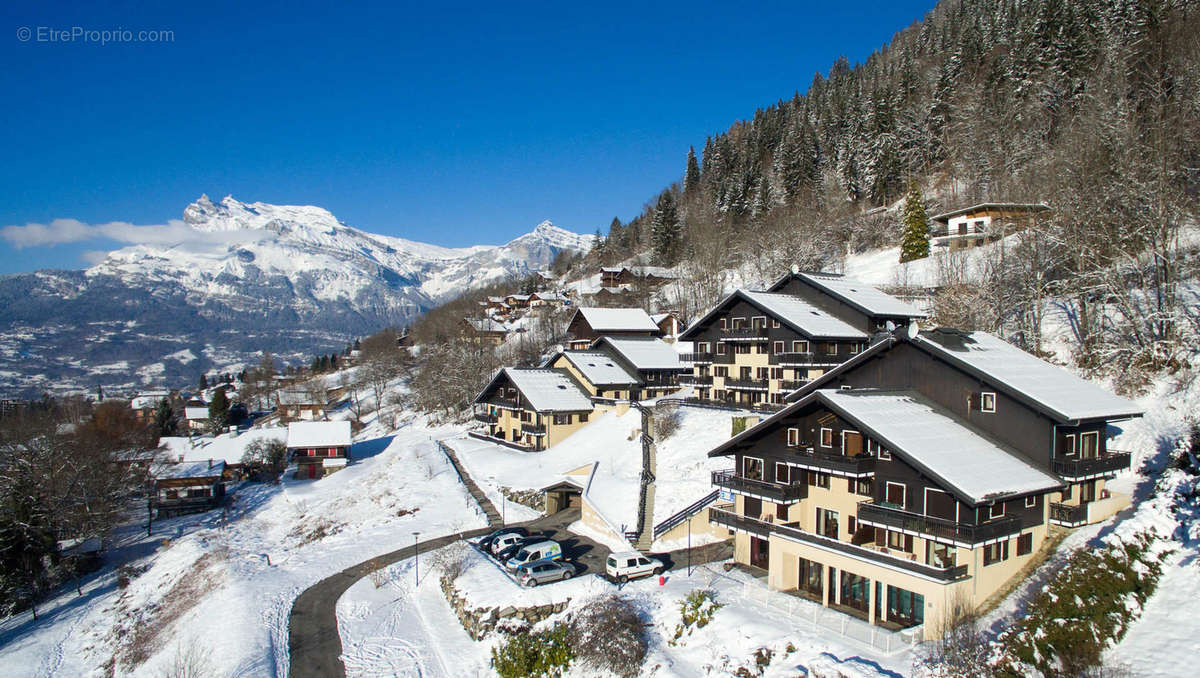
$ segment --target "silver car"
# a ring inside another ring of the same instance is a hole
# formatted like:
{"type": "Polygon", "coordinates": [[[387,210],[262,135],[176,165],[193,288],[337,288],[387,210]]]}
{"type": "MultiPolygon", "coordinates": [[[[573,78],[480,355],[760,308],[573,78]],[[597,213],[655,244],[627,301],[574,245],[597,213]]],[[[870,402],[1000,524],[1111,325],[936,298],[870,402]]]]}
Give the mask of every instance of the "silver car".
{"type": "Polygon", "coordinates": [[[516,575],[521,584],[527,587],[532,587],[543,583],[570,579],[575,573],[575,569],[572,564],[561,561],[537,561],[521,565],[517,569],[516,575]]]}

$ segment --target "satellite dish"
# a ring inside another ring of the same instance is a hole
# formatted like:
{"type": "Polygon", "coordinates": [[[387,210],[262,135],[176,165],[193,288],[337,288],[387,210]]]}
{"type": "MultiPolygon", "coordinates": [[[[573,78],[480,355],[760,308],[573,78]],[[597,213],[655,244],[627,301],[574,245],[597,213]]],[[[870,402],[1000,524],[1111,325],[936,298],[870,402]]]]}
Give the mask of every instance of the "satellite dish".
{"type": "Polygon", "coordinates": [[[885,324],[885,328],[889,333],[893,332],[896,328],[895,322],[888,320],[885,324]]]}
{"type": "Polygon", "coordinates": [[[917,338],[920,329],[918,323],[914,320],[909,323],[907,330],[907,335],[909,339],[913,339],[917,338]]]}

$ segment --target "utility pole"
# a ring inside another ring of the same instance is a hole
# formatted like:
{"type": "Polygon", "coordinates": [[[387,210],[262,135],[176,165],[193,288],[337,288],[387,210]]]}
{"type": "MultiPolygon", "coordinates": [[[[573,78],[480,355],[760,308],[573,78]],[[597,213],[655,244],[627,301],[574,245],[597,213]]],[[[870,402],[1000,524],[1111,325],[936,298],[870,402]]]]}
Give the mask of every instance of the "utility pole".
{"type": "Polygon", "coordinates": [[[419,586],[419,545],[418,538],[419,534],[418,530],[413,532],[414,540],[414,572],[415,586],[419,586]]]}

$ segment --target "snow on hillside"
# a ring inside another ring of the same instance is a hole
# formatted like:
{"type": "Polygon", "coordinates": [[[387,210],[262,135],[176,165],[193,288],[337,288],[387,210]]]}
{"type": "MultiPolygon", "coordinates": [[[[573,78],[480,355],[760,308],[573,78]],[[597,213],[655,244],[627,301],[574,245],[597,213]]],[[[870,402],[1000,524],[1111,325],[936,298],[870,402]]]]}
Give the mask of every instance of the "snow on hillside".
{"type": "Polygon", "coordinates": [[[196,437],[191,439],[184,437],[165,437],[160,439],[160,443],[165,449],[165,455],[172,460],[184,461],[223,460],[230,464],[240,463],[248,447],[259,440],[277,440],[286,442],[287,430],[284,426],[271,428],[252,429],[243,433],[228,433],[213,437],[206,436],[196,437]]]}

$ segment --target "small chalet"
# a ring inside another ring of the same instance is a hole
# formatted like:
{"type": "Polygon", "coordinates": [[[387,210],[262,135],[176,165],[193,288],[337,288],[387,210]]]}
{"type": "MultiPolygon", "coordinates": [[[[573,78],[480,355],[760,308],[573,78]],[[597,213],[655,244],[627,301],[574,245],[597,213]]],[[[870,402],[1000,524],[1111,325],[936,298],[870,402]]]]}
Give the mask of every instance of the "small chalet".
{"type": "Polygon", "coordinates": [[[657,398],[679,390],[679,377],[689,370],[689,366],[681,362],[679,355],[671,345],[656,337],[636,337],[603,336],[594,343],[591,350],[605,353],[630,373],[637,375],[640,385],[638,391],[630,395],[635,400],[657,398]]]}
{"type": "Polygon", "coordinates": [[[512,309],[523,309],[529,306],[531,295],[523,294],[511,294],[505,297],[505,303],[512,309]]]}
{"type": "Polygon", "coordinates": [[[1058,478],[1063,485],[1050,507],[1049,521],[1067,528],[1102,521],[1130,503],[1130,497],[1107,489],[1106,481],[1131,466],[1131,453],[1110,448],[1108,438],[1119,430],[1112,424],[1142,415],[1137,405],[1038,358],[990,334],[939,328],[910,337],[901,331],[788,397],[795,400],[818,388],[864,388],[913,389],[986,434],[1006,443],[1030,464],[1058,478]]]}
{"type": "Polygon", "coordinates": [[[576,349],[586,349],[597,339],[603,336],[624,337],[658,337],[662,335],[662,330],[646,312],[639,308],[611,308],[579,307],[568,322],[567,331],[570,338],[570,347],[576,349]]]}
{"type": "Polygon", "coordinates": [[[565,350],[557,353],[546,361],[542,367],[567,371],[582,385],[589,395],[595,398],[618,400],[630,400],[635,396],[642,383],[635,370],[629,370],[607,353],[599,350],[565,350]]]}
{"type": "Polygon", "coordinates": [[[147,391],[139,392],[135,397],[131,399],[130,406],[139,422],[148,422],[153,421],[157,408],[163,399],[170,399],[170,391],[162,390],[147,391]]]}
{"type": "Polygon", "coordinates": [[[565,295],[554,292],[534,292],[530,297],[528,305],[531,307],[563,307],[569,305],[570,301],[565,295]]]}
{"type": "Polygon", "coordinates": [[[865,283],[838,274],[806,272],[794,272],[782,277],[769,288],[769,292],[795,296],[866,333],[873,335],[878,332],[906,326],[913,321],[926,318],[927,314],[910,304],[865,283]]]}
{"type": "Polygon", "coordinates": [[[583,295],[590,305],[602,307],[617,307],[623,305],[628,305],[633,300],[634,296],[629,289],[620,287],[604,286],[583,295]]]}
{"type": "Polygon", "coordinates": [[[782,408],[785,395],[864,350],[870,337],[866,332],[801,298],[790,294],[739,290],[728,296],[681,334],[679,339],[693,342],[694,352],[684,356],[694,369],[685,381],[694,385],[697,399],[744,407],[770,410],[782,408]]]}
{"type": "Polygon", "coordinates": [[[565,369],[527,368],[501,368],[475,400],[475,418],[485,424],[486,433],[470,432],[473,437],[497,442],[517,449],[531,451],[543,450],[560,442],[587,423],[593,409],[593,403],[587,390],[565,369]]]}
{"type": "Polygon", "coordinates": [[[207,429],[209,422],[209,416],[208,405],[202,401],[197,399],[193,399],[186,402],[184,409],[185,420],[189,431],[202,432],[207,429]]]}
{"type": "Polygon", "coordinates": [[[678,336],[682,329],[679,319],[675,313],[671,312],[651,314],[652,319],[662,332],[664,338],[672,339],[678,336]]]}
{"type": "Polygon", "coordinates": [[[1026,229],[1033,225],[1039,215],[1049,211],[1049,206],[1042,204],[1016,203],[983,203],[933,216],[932,220],[935,224],[930,241],[933,246],[955,251],[975,247],[998,240],[1006,235],[1026,229]]]}
{"type": "Polygon", "coordinates": [[[633,276],[632,271],[625,267],[603,267],[601,270],[601,276],[600,283],[602,287],[618,288],[624,286],[632,285],[633,281],[633,276]]]}
{"type": "Polygon", "coordinates": [[[277,392],[278,408],[281,416],[288,419],[297,419],[307,421],[320,420],[326,418],[326,409],[329,395],[322,389],[314,391],[302,389],[289,389],[277,392]]]}
{"type": "Polygon", "coordinates": [[[150,503],[152,512],[160,519],[186,514],[206,511],[219,505],[226,493],[223,478],[226,463],[222,460],[205,460],[160,464],[152,473],[154,493],[150,503]]]}
{"type": "Polygon", "coordinates": [[[502,323],[490,318],[482,319],[465,319],[466,329],[466,334],[474,343],[497,345],[503,344],[509,333],[508,328],[502,323]]]}
{"type": "Polygon", "coordinates": [[[345,467],[350,458],[351,440],[351,427],[349,421],[329,421],[327,422],[295,422],[288,425],[287,449],[290,456],[297,466],[295,478],[317,479],[345,467]]]}
{"type": "Polygon", "coordinates": [[[635,287],[658,287],[675,279],[675,274],[669,269],[663,267],[647,266],[634,266],[632,267],[605,267],[601,269],[600,283],[602,287],[629,289],[635,287]]]}

